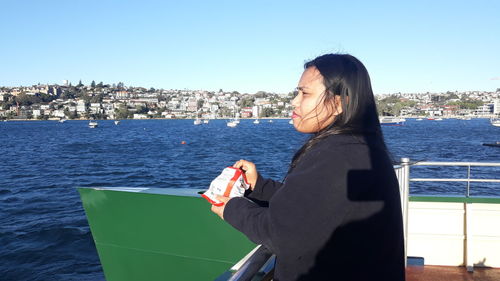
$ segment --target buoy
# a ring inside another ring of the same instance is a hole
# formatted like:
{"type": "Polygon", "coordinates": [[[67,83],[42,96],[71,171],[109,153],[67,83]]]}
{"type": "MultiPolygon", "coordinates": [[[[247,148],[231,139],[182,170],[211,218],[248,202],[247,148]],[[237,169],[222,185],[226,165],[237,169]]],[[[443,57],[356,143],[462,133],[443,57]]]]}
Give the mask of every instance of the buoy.
{"type": "Polygon", "coordinates": [[[182,141],[181,144],[186,144],[186,141],[182,141]]]}

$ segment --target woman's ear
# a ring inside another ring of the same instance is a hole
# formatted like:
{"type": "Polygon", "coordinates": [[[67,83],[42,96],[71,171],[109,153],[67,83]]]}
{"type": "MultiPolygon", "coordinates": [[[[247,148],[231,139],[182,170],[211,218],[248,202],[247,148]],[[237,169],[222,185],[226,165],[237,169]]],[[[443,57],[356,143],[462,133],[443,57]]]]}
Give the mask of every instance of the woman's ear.
{"type": "MultiPolygon", "coordinates": [[[[335,110],[334,114],[337,115],[343,113],[342,100],[340,95],[334,95],[334,110],[335,110]]],[[[349,97],[346,97],[346,102],[348,98],[349,97]]]]}

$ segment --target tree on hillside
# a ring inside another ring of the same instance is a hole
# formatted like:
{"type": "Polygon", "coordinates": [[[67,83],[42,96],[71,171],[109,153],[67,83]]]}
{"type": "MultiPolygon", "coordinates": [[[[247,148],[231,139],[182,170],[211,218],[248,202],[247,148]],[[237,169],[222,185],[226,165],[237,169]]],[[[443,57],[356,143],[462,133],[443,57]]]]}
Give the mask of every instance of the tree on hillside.
{"type": "Polygon", "coordinates": [[[248,97],[246,97],[240,100],[238,105],[243,108],[244,107],[253,107],[254,105],[255,98],[252,96],[248,97]]]}
{"type": "Polygon", "coordinates": [[[202,108],[204,104],[204,100],[203,99],[199,99],[197,102],[197,110],[201,109],[202,108]]]}
{"type": "Polygon", "coordinates": [[[41,102],[41,100],[38,96],[28,95],[24,93],[21,93],[15,97],[15,101],[20,105],[18,106],[29,106],[33,104],[36,104],[41,102]]]}
{"type": "Polygon", "coordinates": [[[146,114],[149,110],[150,109],[146,106],[142,105],[138,105],[137,107],[136,105],[136,113],[139,114],[146,114]]]}
{"type": "Polygon", "coordinates": [[[265,98],[267,95],[267,93],[263,91],[258,91],[258,92],[254,94],[255,98],[265,98]]]}
{"type": "Polygon", "coordinates": [[[116,109],[115,110],[116,118],[119,119],[127,119],[130,114],[130,113],[127,106],[123,104],[122,104],[116,109]]]}
{"type": "Polygon", "coordinates": [[[274,115],[274,110],[272,108],[268,107],[264,108],[263,107],[262,113],[261,111],[260,117],[270,117],[274,115]]]}
{"type": "Polygon", "coordinates": [[[104,94],[100,93],[99,94],[92,96],[90,100],[91,103],[102,103],[102,102],[104,98],[104,94]]]}

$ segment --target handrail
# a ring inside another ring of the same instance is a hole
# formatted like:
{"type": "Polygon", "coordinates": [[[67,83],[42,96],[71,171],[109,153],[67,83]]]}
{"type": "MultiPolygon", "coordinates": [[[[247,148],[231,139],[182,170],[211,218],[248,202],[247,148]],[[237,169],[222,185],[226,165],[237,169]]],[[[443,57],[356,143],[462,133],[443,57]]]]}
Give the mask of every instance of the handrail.
{"type": "Polygon", "coordinates": [[[232,275],[227,281],[248,281],[252,280],[268,261],[272,258],[273,254],[263,245],[259,245],[256,249],[254,249],[252,254],[244,258],[240,267],[232,275]]]}
{"type": "Polygon", "coordinates": [[[481,182],[496,183],[500,183],[500,179],[471,179],[471,167],[500,167],[500,163],[496,162],[449,162],[425,161],[420,162],[416,162],[411,164],[411,166],[442,166],[467,167],[467,178],[410,178],[409,181],[414,182],[466,182],[467,184],[466,193],[466,197],[470,197],[470,182],[481,182]]]}
{"type": "Polygon", "coordinates": [[[413,166],[485,166],[500,167],[500,163],[496,162],[450,162],[442,161],[444,162],[432,161],[420,161],[422,162],[417,162],[410,164],[413,166]]]}
{"type": "MultiPolygon", "coordinates": [[[[471,179],[471,167],[500,167],[500,163],[496,162],[491,163],[477,162],[441,162],[433,161],[411,162],[409,158],[402,158],[400,164],[394,167],[398,180],[400,188],[403,219],[404,233],[405,257],[407,252],[408,230],[408,207],[410,182],[421,182],[425,181],[430,182],[467,182],[466,198],[470,198],[470,182],[478,182],[499,183],[500,179],[471,179]],[[467,167],[467,178],[410,178],[410,166],[442,166],[467,167]]],[[[469,254],[467,256],[466,261],[467,271],[473,271],[473,264],[469,254]]],[[[470,249],[471,239],[466,239],[465,249],[470,249]]],[[[470,225],[466,221],[465,225],[467,226],[466,233],[471,233],[469,229],[470,225]]],[[[465,218],[467,221],[467,207],[466,205],[465,218]]]]}

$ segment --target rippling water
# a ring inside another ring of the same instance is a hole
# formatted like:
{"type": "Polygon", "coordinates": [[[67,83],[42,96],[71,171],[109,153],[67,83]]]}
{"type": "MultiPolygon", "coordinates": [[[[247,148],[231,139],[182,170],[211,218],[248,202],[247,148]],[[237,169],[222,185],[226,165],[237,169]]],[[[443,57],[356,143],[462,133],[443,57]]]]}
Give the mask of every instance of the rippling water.
{"type": "MultiPolygon", "coordinates": [[[[205,188],[221,169],[239,159],[244,158],[255,162],[264,176],[282,179],[286,171],[292,154],[303,143],[307,136],[297,133],[287,120],[276,120],[272,123],[263,120],[260,125],[255,125],[249,120],[242,120],[238,128],[228,128],[223,120],[216,120],[200,126],[194,126],[191,120],[124,120],[117,126],[111,121],[99,121],[99,128],[89,129],[86,121],[69,121],[62,123],[51,121],[25,122],[0,122],[0,280],[104,280],[102,271],[76,187],[87,186],[173,187],[180,188],[190,187],[205,188]]],[[[481,146],[485,142],[500,141],[500,128],[491,126],[486,118],[467,121],[454,120],[434,121],[420,121],[410,120],[405,127],[384,127],[385,138],[394,158],[408,157],[412,160],[443,161],[469,161],[500,162],[500,148],[481,146]]],[[[412,193],[436,193],[463,194],[463,187],[455,185],[449,186],[437,185],[412,185],[412,193]]],[[[474,187],[474,195],[500,195],[498,185],[478,185],[474,187]]],[[[415,168],[415,175],[426,173],[436,176],[444,172],[436,168],[415,168]]],[[[480,177],[492,177],[493,170],[484,169],[475,173],[480,177]]],[[[463,169],[450,169],[446,174],[466,175],[463,169]]]]}

